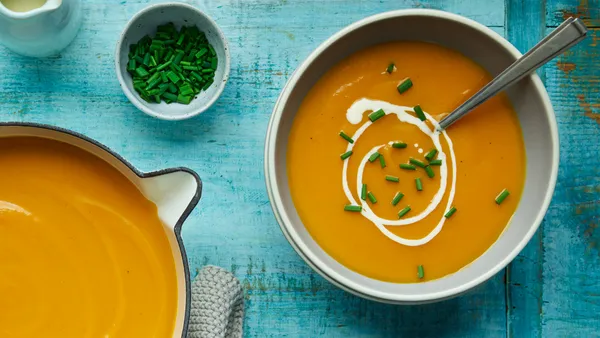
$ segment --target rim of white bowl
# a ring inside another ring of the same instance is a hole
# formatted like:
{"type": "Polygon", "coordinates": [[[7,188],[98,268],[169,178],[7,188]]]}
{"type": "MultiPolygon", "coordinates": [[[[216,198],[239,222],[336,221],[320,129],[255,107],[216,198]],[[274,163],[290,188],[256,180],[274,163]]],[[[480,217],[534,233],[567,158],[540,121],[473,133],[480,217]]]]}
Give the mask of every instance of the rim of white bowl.
{"type": "Polygon", "coordinates": [[[223,33],[218,24],[208,15],[199,9],[189,4],[178,2],[168,2],[150,5],[137,12],[128,22],[121,32],[116,45],[115,54],[115,71],[122,90],[131,103],[135,105],[140,110],[148,115],[159,119],[173,121],[185,120],[199,115],[209,109],[217,100],[221,95],[228,81],[230,72],[230,55],[228,42],[226,37],[223,33]],[[166,7],[171,7],[176,6],[183,7],[195,12],[203,17],[215,27],[217,34],[223,43],[225,55],[225,67],[222,80],[212,97],[200,108],[190,113],[183,115],[174,116],[158,113],[147,107],[135,96],[126,84],[120,68],[120,53],[125,35],[136,20],[148,12],[157,8],[166,7]]]}
{"type": "Polygon", "coordinates": [[[550,179],[542,205],[531,227],[522,239],[502,261],[491,267],[475,278],[457,287],[438,292],[418,294],[397,294],[379,291],[359,284],[339,274],[317,257],[305,244],[291,225],[291,221],[283,206],[279,185],[287,182],[278,182],[275,172],[275,152],[276,144],[274,136],[278,133],[282,113],[281,102],[287,101],[291,92],[291,85],[296,83],[309,66],[323,51],[340,38],[359,28],[377,21],[395,17],[412,16],[422,16],[435,17],[454,21],[473,28],[499,44],[516,59],[523,55],[511,43],[489,28],[471,19],[455,14],[438,10],[424,9],[405,9],[381,13],[363,19],[349,25],[336,33],[317,47],[300,65],[292,75],[284,87],[277,101],[268,125],[265,146],[265,174],[267,190],[273,211],[283,233],[297,253],[317,272],[332,283],[349,292],[362,297],[388,303],[413,303],[429,302],[447,299],[465,292],[486,281],[510,263],[526,245],[535,233],[543,220],[552,198],[557,178],[559,159],[559,141],[556,121],[553,108],[547,92],[539,76],[535,72],[529,76],[542,101],[544,112],[549,122],[553,160],[550,175],[550,179]]]}

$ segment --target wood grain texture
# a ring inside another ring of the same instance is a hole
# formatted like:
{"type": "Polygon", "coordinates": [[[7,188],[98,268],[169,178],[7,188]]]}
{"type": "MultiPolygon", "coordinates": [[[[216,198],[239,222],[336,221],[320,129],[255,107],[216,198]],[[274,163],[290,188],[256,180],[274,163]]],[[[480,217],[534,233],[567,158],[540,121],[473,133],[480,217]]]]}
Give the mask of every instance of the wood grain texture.
{"type": "MultiPolygon", "coordinates": [[[[507,307],[507,337],[540,337],[542,331],[541,327],[542,297],[543,247],[542,231],[538,230],[525,248],[506,269],[507,281],[505,286],[507,307]]],[[[506,35],[508,40],[524,53],[536,44],[545,35],[545,1],[535,1],[507,0],[506,35]]],[[[545,66],[538,70],[538,74],[544,81],[545,77],[545,66]]],[[[545,221],[541,226],[543,229],[545,221]]]]}
{"type": "Polygon", "coordinates": [[[174,123],[151,119],[135,109],[122,94],[113,71],[114,46],[122,28],[133,14],[153,1],[132,0],[117,1],[86,0],[84,4],[85,22],[74,43],[58,57],[39,60],[19,57],[0,47],[0,109],[2,121],[31,121],[61,126],[86,134],[114,149],[143,171],[184,165],[198,171],[204,182],[203,199],[184,226],[183,234],[192,270],[212,263],[232,270],[245,286],[247,309],[245,328],[247,337],[508,337],[563,337],[575,332],[587,337],[597,335],[600,292],[598,274],[600,230],[596,231],[600,201],[599,159],[600,118],[598,54],[596,32],[585,44],[546,69],[547,85],[556,109],[562,142],[559,184],[543,229],[513,264],[506,283],[503,272],[467,295],[438,304],[412,307],[389,306],[367,301],[341,291],[313,272],[293,251],[281,233],[271,211],[265,189],[263,173],[263,151],[265,131],[277,95],[292,71],[319,43],[344,26],[371,14],[402,8],[430,8],[446,10],[470,17],[504,34],[522,50],[533,44],[546,25],[554,28],[564,11],[580,13],[593,23],[598,19],[597,3],[592,1],[584,6],[569,0],[549,1],[545,8],[536,0],[456,0],[312,1],[306,0],[188,1],[213,16],[229,39],[232,57],[231,78],[220,100],[211,110],[192,120],[174,123]]]}

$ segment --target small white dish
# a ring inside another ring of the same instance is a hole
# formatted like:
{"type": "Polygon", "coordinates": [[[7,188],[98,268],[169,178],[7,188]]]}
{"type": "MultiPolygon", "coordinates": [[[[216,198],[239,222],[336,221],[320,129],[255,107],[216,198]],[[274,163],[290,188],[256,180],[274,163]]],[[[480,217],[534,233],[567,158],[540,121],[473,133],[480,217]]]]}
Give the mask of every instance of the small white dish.
{"type": "Polygon", "coordinates": [[[115,54],[115,62],[116,74],[122,89],[127,97],[138,109],[151,116],[165,120],[184,120],[200,114],[208,109],[216,101],[223,91],[229,77],[230,67],[230,56],[227,40],[214,20],[198,9],[188,4],[172,2],[148,6],[136,14],[128,23],[124,29],[117,43],[115,54]],[[200,31],[204,32],[209,42],[215,50],[219,61],[217,69],[215,73],[214,82],[207,90],[198,94],[189,105],[185,105],[177,103],[166,104],[165,102],[157,103],[149,103],[143,100],[133,88],[132,78],[126,69],[128,61],[129,46],[137,42],[146,35],[154,36],[158,26],[171,22],[179,29],[183,26],[196,25],[200,31]]]}

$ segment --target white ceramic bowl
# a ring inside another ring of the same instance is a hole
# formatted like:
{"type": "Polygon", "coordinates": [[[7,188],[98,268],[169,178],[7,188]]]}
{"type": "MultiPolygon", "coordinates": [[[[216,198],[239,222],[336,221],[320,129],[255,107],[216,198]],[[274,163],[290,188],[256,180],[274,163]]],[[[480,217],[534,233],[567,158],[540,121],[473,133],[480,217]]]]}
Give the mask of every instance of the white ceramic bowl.
{"type": "Polygon", "coordinates": [[[268,127],[265,152],[265,171],[268,194],[276,217],[285,236],[300,256],[317,272],[336,285],[358,296],[387,303],[408,304],[438,301],[458,295],[484,282],[511,262],[527,243],[540,225],[551,199],[557,178],[559,141],[554,113],[546,91],[538,76],[533,74],[512,87],[507,93],[516,111],[522,128],[527,157],[525,186],[520,203],[510,223],[497,241],[481,256],[460,271],[437,280],[413,284],[401,284],[385,282],[366,277],[347,268],[328,255],[313,239],[305,228],[294,207],[287,178],[286,155],[289,132],[299,106],[310,89],[327,70],[352,53],[369,46],[390,41],[407,40],[417,40],[437,43],[457,50],[478,63],[493,75],[497,75],[522,54],[506,40],[485,26],[464,17],[440,11],[418,9],[393,11],[376,15],[357,22],[341,30],[319,46],[296,70],[283,90],[275,107],[268,127]]]}
{"type": "Polygon", "coordinates": [[[124,29],[117,43],[115,55],[115,63],[116,73],[122,89],[129,100],[139,109],[151,116],[166,120],[180,120],[187,119],[200,114],[209,108],[216,101],[223,91],[229,77],[230,67],[230,55],[227,40],[215,22],[208,16],[193,6],[183,3],[172,2],[153,5],[147,7],[136,14],[128,23],[124,29]],[[157,27],[170,22],[174,23],[179,30],[182,26],[195,25],[206,34],[208,40],[215,50],[219,61],[213,83],[206,91],[202,91],[189,105],[185,105],[176,103],[168,104],[164,102],[158,103],[149,103],[142,99],[133,87],[132,78],[126,69],[128,61],[129,46],[137,42],[146,35],[154,36],[157,27]]]}

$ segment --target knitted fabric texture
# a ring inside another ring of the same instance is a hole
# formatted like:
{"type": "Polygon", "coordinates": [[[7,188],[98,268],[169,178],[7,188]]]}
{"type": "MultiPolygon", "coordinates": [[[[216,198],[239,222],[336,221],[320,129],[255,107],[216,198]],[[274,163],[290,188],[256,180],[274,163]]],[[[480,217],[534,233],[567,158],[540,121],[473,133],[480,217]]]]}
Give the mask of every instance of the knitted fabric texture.
{"type": "Polygon", "coordinates": [[[214,266],[206,266],[199,273],[192,285],[192,295],[191,312],[187,338],[241,338],[243,333],[244,303],[243,291],[240,282],[229,272],[221,268],[214,266]]]}

